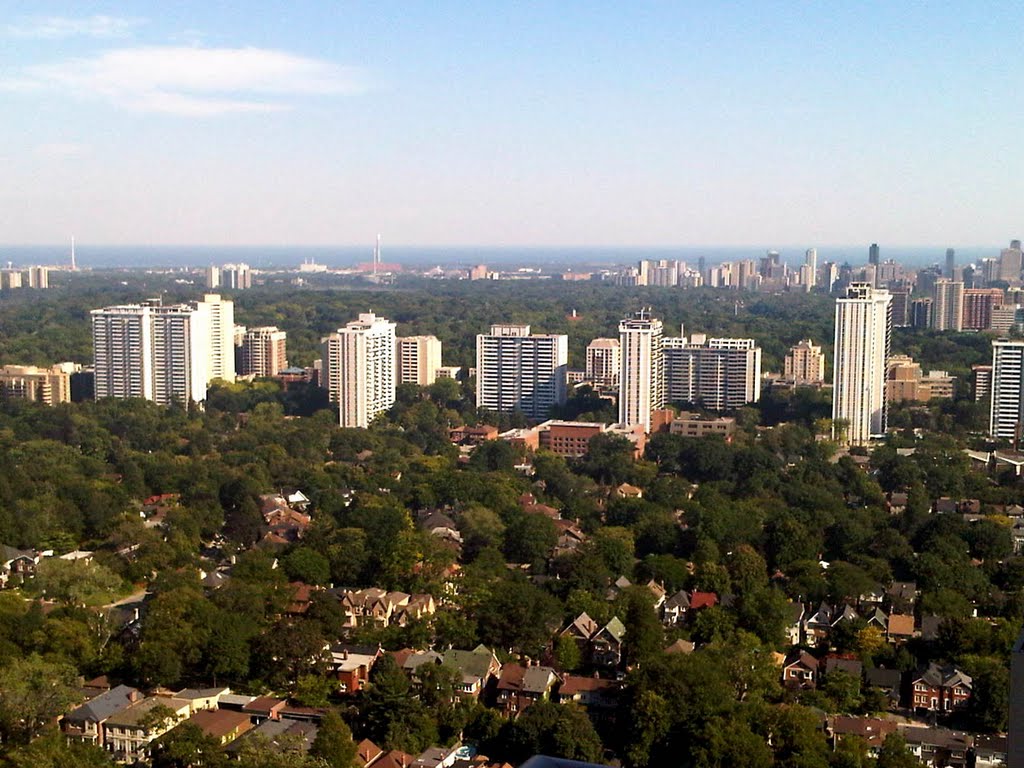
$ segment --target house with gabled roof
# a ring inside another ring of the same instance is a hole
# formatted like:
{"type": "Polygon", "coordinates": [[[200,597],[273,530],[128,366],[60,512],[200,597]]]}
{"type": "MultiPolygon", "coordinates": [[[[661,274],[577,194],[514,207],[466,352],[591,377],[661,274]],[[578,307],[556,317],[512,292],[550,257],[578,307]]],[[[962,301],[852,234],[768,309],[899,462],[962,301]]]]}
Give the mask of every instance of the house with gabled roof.
{"type": "Polygon", "coordinates": [[[911,677],[909,703],[910,707],[916,710],[920,709],[941,712],[949,712],[965,706],[972,695],[973,681],[971,677],[953,665],[941,666],[933,662],[922,671],[911,677]]]}
{"type": "Polygon", "coordinates": [[[0,544],[0,588],[6,587],[10,584],[20,584],[34,576],[39,558],[34,552],[16,549],[12,547],[0,544]]]}
{"type": "Polygon", "coordinates": [[[689,594],[684,590],[680,590],[675,593],[666,599],[662,606],[662,622],[668,626],[674,626],[685,621],[688,612],[690,607],[690,601],[689,594]]]}
{"type": "Polygon", "coordinates": [[[111,715],[107,720],[104,727],[104,748],[113,754],[117,762],[134,763],[146,758],[150,744],[190,715],[191,710],[190,701],[162,696],[152,696],[132,703],[127,707],[111,715]],[[169,716],[163,720],[156,719],[152,713],[159,708],[166,708],[169,716]]]}
{"type": "Polygon", "coordinates": [[[552,668],[543,666],[523,666],[519,664],[511,663],[504,666],[497,687],[497,705],[507,715],[515,715],[522,711],[535,701],[547,698],[559,678],[552,668]]]}
{"type": "Polygon", "coordinates": [[[502,666],[493,651],[482,644],[470,651],[453,649],[445,652],[442,662],[445,666],[453,667],[461,673],[461,681],[457,683],[459,695],[477,699],[492,679],[496,679],[501,674],[502,666]]]}
{"type": "Polygon", "coordinates": [[[594,665],[612,668],[620,666],[622,662],[622,650],[626,629],[624,624],[617,617],[613,617],[607,624],[595,633],[591,640],[591,660],[594,665]]]}
{"type": "Polygon", "coordinates": [[[792,688],[816,688],[817,683],[819,663],[817,659],[806,651],[798,649],[786,656],[782,669],[782,681],[785,686],[792,688]]]}
{"type": "Polygon", "coordinates": [[[814,612],[807,617],[804,624],[804,633],[809,642],[817,642],[827,637],[832,627],[833,609],[827,602],[823,601],[814,612]]]}
{"type": "Polygon", "coordinates": [[[137,689],[123,685],[119,685],[98,695],[66,714],[60,721],[60,729],[65,738],[69,740],[79,741],[101,747],[105,744],[105,724],[110,717],[142,699],[142,695],[137,689]]]}

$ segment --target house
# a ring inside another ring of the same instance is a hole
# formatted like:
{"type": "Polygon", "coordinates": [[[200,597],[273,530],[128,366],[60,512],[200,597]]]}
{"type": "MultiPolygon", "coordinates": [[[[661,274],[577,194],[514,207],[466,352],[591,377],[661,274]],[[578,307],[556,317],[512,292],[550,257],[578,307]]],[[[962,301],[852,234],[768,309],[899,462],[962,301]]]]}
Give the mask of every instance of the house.
{"type": "Polygon", "coordinates": [[[189,688],[173,693],[174,698],[189,701],[191,713],[203,710],[212,710],[218,708],[221,697],[231,693],[230,687],[218,687],[216,688],[189,688]]]}
{"type": "Polygon", "coordinates": [[[690,607],[690,599],[688,593],[684,590],[680,590],[666,599],[662,606],[662,622],[668,626],[674,626],[686,620],[687,613],[690,607]]]}
{"type": "MultiPolygon", "coordinates": [[[[254,725],[250,717],[244,712],[239,712],[228,710],[202,710],[191,716],[186,722],[191,725],[198,727],[206,736],[217,741],[221,745],[229,744],[243,734],[253,729],[254,725]]],[[[280,720],[267,719],[263,722],[281,723],[280,720]]]]}
{"type": "Polygon", "coordinates": [[[817,684],[819,662],[815,657],[803,650],[797,650],[787,656],[782,666],[782,681],[785,686],[795,688],[815,688],[817,684]]]}
{"type": "Polygon", "coordinates": [[[441,540],[461,547],[463,541],[462,536],[454,520],[440,511],[434,510],[420,515],[417,525],[421,530],[441,540]]]}
{"type": "Polygon", "coordinates": [[[278,753],[286,751],[308,752],[318,732],[318,725],[309,722],[282,718],[278,720],[266,720],[242,734],[224,748],[229,756],[236,756],[247,743],[259,739],[262,747],[278,753]]]}
{"type": "Polygon", "coordinates": [[[974,735],[973,745],[974,768],[996,768],[1007,765],[1007,737],[1003,735],[979,735],[974,735]]]}
{"type": "Polygon", "coordinates": [[[805,616],[805,609],[803,604],[799,602],[789,602],[786,607],[786,624],[784,629],[786,638],[789,645],[798,645],[803,642],[803,624],[805,616]]]}
{"type": "Polygon", "coordinates": [[[642,489],[627,483],[623,483],[614,489],[615,496],[619,498],[642,498],[643,494],[642,489]]]}
{"type": "Polygon", "coordinates": [[[832,618],[831,627],[835,627],[842,622],[847,621],[855,621],[860,618],[858,613],[850,604],[844,604],[841,610],[839,610],[834,613],[832,618]]]}
{"type": "Polygon", "coordinates": [[[590,676],[572,675],[566,674],[558,688],[557,697],[558,703],[575,702],[589,710],[614,710],[617,705],[621,685],[616,681],[590,676]]]}
{"type": "Polygon", "coordinates": [[[416,759],[415,756],[405,753],[400,750],[392,750],[385,753],[372,763],[372,768],[411,768],[416,759]]]}
{"type": "Polygon", "coordinates": [[[664,653],[667,655],[682,654],[686,655],[692,653],[696,648],[695,643],[687,640],[678,639],[664,649],[664,653]]]}
{"type": "Polygon", "coordinates": [[[589,649],[591,638],[597,633],[600,628],[598,624],[584,611],[564,629],[559,634],[560,637],[566,637],[571,639],[578,645],[582,657],[587,658],[589,653],[589,649]]]}
{"type": "Polygon", "coordinates": [[[554,670],[548,667],[538,666],[523,666],[519,664],[511,663],[504,666],[497,687],[497,705],[507,715],[515,715],[522,711],[535,701],[545,698],[549,695],[558,678],[554,670]]]}
{"type": "Polygon", "coordinates": [[[911,708],[940,712],[949,712],[964,706],[971,697],[973,679],[952,665],[940,666],[933,662],[923,671],[911,677],[910,685],[910,696],[908,700],[911,708]]]}
{"type": "Polygon", "coordinates": [[[901,730],[909,750],[916,758],[927,765],[944,766],[948,768],[966,768],[972,741],[968,734],[943,728],[923,727],[908,727],[901,730]]]}
{"type": "Polygon", "coordinates": [[[330,647],[330,660],[328,664],[329,673],[337,678],[339,685],[339,691],[344,694],[356,693],[364,688],[367,682],[371,671],[382,651],[380,647],[366,646],[355,646],[338,644],[330,647]]]}
{"type": "Polygon", "coordinates": [[[900,613],[913,613],[913,608],[919,593],[917,587],[916,582],[902,582],[894,581],[889,587],[886,592],[891,612],[900,613]]]}
{"type": "Polygon", "coordinates": [[[887,638],[889,642],[896,643],[903,642],[913,637],[915,633],[915,623],[913,615],[906,615],[893,613],[889,615],[886,633],[887,638]]]}
{"type": "Polygon", "coordinates": [[[577,524],[568,520],[558,519],[554,521],[558,536],[554,550],[554,555],[566,554],[570,554],[577,551],[582,544],[586,542],[587,538],[586,534],[581,530],[577,524]]]}
{"type": "Polygon", "coordinates": [[[897,722],[878,718],[837,715],[829,718],[827,732],[831,736],[834,749],[844,738],[855,737],[861,739],[867,747],[869,756],[876,758],[881,747],[889,734],[896,732],[897,728],[897,722]]]}
{"type": "Polygon", "coordinates": [[[887,506],[891,514],[900,514],[905,511],[909,502],[909,497],[907,493],[903,492],[892,492],[887,495],[887,506]]]}
{"type": "Polygon", "coordinates": [[[703,592],[694,590],[690,596],[690,603],[689,612],[691,615],[705,608],[713,607],[718,604],[719,600],[718,595],[712,592],[703,592]]]}
{"type": "Polygon", "coordinates": [[[831,629],[832,624],[833,610],[828,603],[823,601],[819,606],[816,611],[806,618],[804,626],[804,632],[805,636],[809,642],[817,642],[827,637],[831,629]]]}
{"type": "Polygon", "coordinates": [[[501,673],[502,667],[494,652],[482,645],[478,645],[473,651],[459,650],[450,650],[445,653],[442,662],[446,666],[453,667],[461,673],[461,681],[458,685],[458,691],[461,696],[471,698],[478,698],[491,680],[497,678],[501,673]]]}
{"type": "Polygon", "coordinates": [[[617,599],[619,595],[632,585],[632,583],[626,576],[619,576],[608,589],[606,594],[606,598],[609,602],[617,599]]]}
{"type": "Polygon", "coordinates": [[[828,654],[825,659],[825,666],[824,673],[826,677],[830,674],[836,672],[842,672],[847,674],[859,683],[862,677],[863,669],[863,664],[857,657],[851,654],[828,654]]]}
{"type": "Polygon", "coordinates": [[[345,591],[340,592],[340,602],[346,614],[346,622],[344,626],[348,628],[369,625],[383,628],[395,623],[403,627],[411,620],[433,614],[436,610],[436,604],[432,596],[424,594],[412,595],[400,592],[390,592],[377,588],[345,591]]]}
{"type": "Polygon", "coordinates": [[[142,699],[142,694],[136,689],[128,686],[120,685],[98,695],[65,715],[60,722],[60,728],[63,735],[69,740],[79,741],[101,747],[105,744],[104,736],[105,724],[109,717],[125,709],[132,704],[142,699]]]}
{"type": "Polygon", "coordinates": [[[876,584],[864,593],[858,596],[857,603],[861,610],[871,606],[881,606],[884,602],[886,594],[884,587],[880,584],[876,584]]]}
{"type": "Polygon", "coordinates": [[[868,686],[879,689],[888,699],[890,708],[895,708],[899,703],[901,697],[902,681],[902,675],[899,670],[892,670],[882,667],[866,669],[864,674],[865,682],[868,686]]]}
{"type": "Polygon", "coordinates": [[[618,667],[622,661],[622,648],[626,630],[625,626],[617,617],[614,617],[591,638],[591,660],[594,665],[612,668],[618,667]]]}
{"type": "Polygon", "coordinates": [[[0,588],[20,584],[34,576],[39,559],[35,553],[28,551],[20,550],[0,544],[0,588]]]}
{"type": "Polygon", "coordinates": [[[868,627],[874,627],[884,634],[888,631],[889,617],[880,607],[875,607],[870,612],[865,615],[866,622],[868,627]]]}
{"type": "Polygon", "coordinates": [[[383,750],[368,739],[363,739],[357,746],[357,753],[356,758],[365,768],[370,765],[383,754],[383,750]]]}
{"type": "Polygon", "coordinates": [[[268,719],[275,720],[280,720],[282,710],[287,709],[287,702],[286,700],[268,696],[259,696],[241,707],[241,712],[248,715],[254,724],[258,724],[268,719]]]}
{"type": "Polygon", "coordinates": [[[191,709],[189,701],[163,696],[152,696],[133,703],[127,707],[113,714],[106,720],[103,746],[120,762],[129,763],[143,760],[147,757],[149,744],[172,729],[182,720],[189,716],[191,709]],[[153,712],[159,708],[166,708],[167,717],[163,719],[153,712]]]}
{"type": "Polygon", "coordinates": [[[434,665],[441,664],[443,658],[441,654],[431,650],[422,652],[416,651],[409,652],[400,663],[401,668],[413,681],[418,680],[418,670],[425,665],[434,665]]]}
{"type": "Polygon", "coordinates": [[[663,585],[651,579],[644,585],[651,593],[654,599],[654,608],[656,611],[660,610],[666,598],[666,591],[663,585]]]}

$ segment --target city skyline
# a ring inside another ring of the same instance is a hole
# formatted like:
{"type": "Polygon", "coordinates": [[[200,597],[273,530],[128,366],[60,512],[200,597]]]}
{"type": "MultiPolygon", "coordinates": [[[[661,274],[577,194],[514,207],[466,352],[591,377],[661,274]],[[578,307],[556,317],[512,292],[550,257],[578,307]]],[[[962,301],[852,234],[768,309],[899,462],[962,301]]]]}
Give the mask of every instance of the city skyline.
{"type": "Polygon", "coordinates": [[[917,244],[999,243],[1019,228],[1013,201],[1019,196],[1014,69],[996,42],[1015,19],[1014,8],[983,3],[957,9],[918,7],[781,7],[759,1],[718,8],[655,4],[638,10],[600,3],[566,13],[553,7],[511,8],[494,13],[466,4],[340,8],[311,3],[258,3],[236,10],[197,3],[81,6],[55,2],[36,4],[0,24],[0,92],[6,118],[1,129],[6,243],[47,244],[77,235],[83,242],[114,244],[363,244],[384,232],[384,242],[424,245],[665,246],[669,245],[876,242],[886,247],[917,244]]]}

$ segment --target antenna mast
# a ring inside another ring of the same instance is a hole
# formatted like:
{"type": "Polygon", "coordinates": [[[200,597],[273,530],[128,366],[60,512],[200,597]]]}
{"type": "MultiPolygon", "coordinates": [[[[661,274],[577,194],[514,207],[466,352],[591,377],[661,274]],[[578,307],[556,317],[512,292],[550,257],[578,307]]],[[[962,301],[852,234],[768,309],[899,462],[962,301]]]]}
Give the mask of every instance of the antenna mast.
{"type": "Polygon", "coordinates": [[[377,276],[380,262],[381,235],[377,233],[376,239],[376,243],[374,251],[373,274],[377,276]]]}
{"type": "Polygon", "coordinates": [[[77,271],[75,253],[75,240],[74,236],[71,236],[71,251],[70,255],[71,259],[71,271],[77,271]]]}

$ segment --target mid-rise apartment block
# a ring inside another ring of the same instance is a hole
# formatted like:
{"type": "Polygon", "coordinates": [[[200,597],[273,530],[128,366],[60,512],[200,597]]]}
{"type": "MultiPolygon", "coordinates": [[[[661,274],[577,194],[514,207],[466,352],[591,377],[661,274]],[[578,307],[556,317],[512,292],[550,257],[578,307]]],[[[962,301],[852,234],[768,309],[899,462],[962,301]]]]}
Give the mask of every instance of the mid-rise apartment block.
{"type": "Polygon", "coordinates": [[[331,401],[338,403],[340,426],[366,428],[375,417],[390,408],[395,403],[395,324],[370,312],[360,314],[358,320],[349,323],[321,341],[322,359],[321,386],[327,390],[331,401]]]}
{"type": "Polygon", "coordinates": [[[714,410],[731,410],[759,400],[761,388],[761,350],[752,339],[708,338],[703,334],[694,334],[690,337],[664,338],[663,344],[665,389],[667,402],[700,403],[703,407],[714,410]]]}
{"type": "Polygon", "coordinates": [[[398,383],[409,383],[421,386],[429,386],[435,382],[442,364],[442,343],[437,337],[430,335],[402,337],[397,338],[396,361],[398,383]]]}
{"type": "Polygon", "coordinates": [[[0,367],[0,399],[20,399],[50,405],[54,405],[71,401],[71,375],[80,369],[78,365],[71,363],[61,363],[47,368],[29,366],[9,365],[0,367]]]}
{"type": "Polygon", "coordinates": [[[802,341],[791,347],[784,359],[784,378],[797,384],[813,385],[823,383],[825,378],[825,359],[820,346],[808,339],[802,341]]]}
{"type": "Polygon", "coordinates": [[[998,288],[991,288],[987,289],[964,289],[962,330],[984,330],[991,327],[993,307],[1002,306],[1004,302],[1004,292],[998,288]]]}
{"type": "Polygon", "coordinates": [[[586,350],[585,379],[601,387],[614,387],[618,386],[621,365],[621,349],[619,340],[611,338],[598,338],[591,341],[586,350]]]}
{"type": "Polygon", "coordinates": [[[476,335],[476,393],[477,407],[499,412],[519,411],[528,417],[538,419],[546,418],[552,406],[563,404],[567,397],[566,376],[568,353],[568,336],[556,334],[543,335],[531,334],[529,325],[511,324],[491,325],[490,333],[476,335]]]}
{"type": "Polygon", "coordinates": [[[241,375],[261,377],[272,377],[277,376],[288,367],[287,358],[287,333],[274,326],[246,328],[240,340],[238,357],[241,375]]]}

